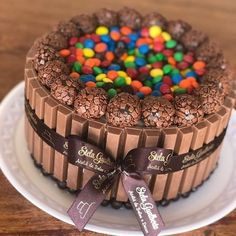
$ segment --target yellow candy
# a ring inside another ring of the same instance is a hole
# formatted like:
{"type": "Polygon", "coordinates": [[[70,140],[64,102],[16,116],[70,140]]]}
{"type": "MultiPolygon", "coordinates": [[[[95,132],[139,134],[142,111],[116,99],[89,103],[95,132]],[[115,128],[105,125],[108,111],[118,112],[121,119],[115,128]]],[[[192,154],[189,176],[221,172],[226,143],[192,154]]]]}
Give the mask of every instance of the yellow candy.
{"type": "Polygon", "coordinates": [[[135,61],[135,57],[133,56],[128,56],[125,60],[125,62],[134,62],[135,61]]]}
{"type": "Polygon", "coordinates": [[[84,48],[83,51],[83,55],[88,58],[90,58],[94,56],[95,54],[93,50],[89,48],[84,48]]]}
{"type": "Polygon", "coordinates": [[[172,40],[171,39],[171,35],[170,34],[166,32],[162,32],[161,35],[164,39],[166,41],[172,40]]]}
{"type": "Polygon", "coordinates": [[[96,81],[102,81],[106,76],[106,74],[102,73],[96,76],[96,81]]]}
{"type": "Polygon", "coordinates": [[[163,74],[164,74],[162,70],[158,68],[154,68],[156,69],[152,69],[150,72],[150,74],[152,77],[163,76],[163,74]]]}
{"type": "Polygon", "coordinates": [[[175,85],[171,87],[171,91],[173,92],[180,87],[177,85],[175,85]]]}
{"type": "Polygon", "coordinates": [[[182,71],[181,72],[181,73],[184,77],[188,72],[192,71],[190,69],[186,69],[182,71]]]}
{"type": "Polygon", "coordinates": [[[107,27],[103,26],[99,26],[96,30],[96,34],[99,35],[105,35],[109,33],[109,31],[107,27]]]}
{"type": "Polygon", "coordinates": [[[118,75],[121,77],[126,77],[127,76],[126,72],[122,71],[117,71],[118,75]]]}
{"type": "Polygon", "coordinates": [[[150,37],[154,38],[160,35],[162,31],[161,27],[157,26],[151,26],[149,29],[149,33],[150,37]]]}
{"type": "Polygon", "coordinates": [[[113,83],[113,81],[111,79],[107,78],[103,78],[103,82],[108,83],[113,83]]]}
{"type": "Polygon", "coordinates": [[[131,84],[132,80],[131,78],[127,76],[128,77],[125,77],[126,84],[129,85],[131,84]]]}

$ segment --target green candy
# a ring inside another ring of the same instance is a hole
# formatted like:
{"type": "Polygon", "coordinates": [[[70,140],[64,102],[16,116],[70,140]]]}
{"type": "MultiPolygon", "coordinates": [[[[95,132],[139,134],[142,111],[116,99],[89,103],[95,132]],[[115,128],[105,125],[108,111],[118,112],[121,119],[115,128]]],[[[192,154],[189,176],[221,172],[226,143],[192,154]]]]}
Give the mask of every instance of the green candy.
{"type": "Polygon", "coordinates": [[[130,49],[129,51],[128,49],[128,55],[134,55],[135,51],[134,49],[130,49]]]}
{"type": "Polygon", "coordinates": [[[178,52],[174,53],[174,58],[177,62],[181,62],[183,59],[183,53],[181,52],[178,52]]]}
{"type": "Polygon", "coordinates": [[[112,88],[108,90],[107,93],[109,98],[112,98],[117,95],[117,91],[114,89],[112,88]]]}
{"type": "Polygon", "coordinates": [[[178,88],[174,90],[174,94],[178,95],[179,94],[184,94],[188,91],[184,88],[178,88]]]}
{"type": "Polygon", "coordinates": [[[180,73],[179,69],[176,68],[171,71],[171,75],[179,74],[180,73]]]}
{"type": "Polygon", "coordinates": [[[150,87],[152,87],[153,84],[152,83],[150,80],[146,80],[143,82],[145,86],[150,87]]]}
{"type": "Polygon", "coordinates": [[[78,48],[83,48],[84,47],[82,43],[79,42],[75,44],[75,47],[78,48]]]}
{"type": "Polygon", "coordinates": [[[119,77],[116,78],[114,82],[115,87],[121,87],[125,85],[126,85],[126,81],[124,77],[119,76],[119,77]]]}
{"type": "Polygon", "coordinates": [[[101,68],[94,66],[93,69],[93,73],[94,71],[95,75],[101,74],[103,72],[101,68]]]}
{"type": "Polygon", "coordinates": [[[156,55],[152,55],[148,57],[148,62],[151,64],[157,62],[157,60],[155,56],[156,55]]]}
{"type": "Polygon", "coordinates": [[[163,68],[164,74],[169,74],[172,70],[172,66],[170,64],[166,64],[163,68]]]}
{"type": "Polygon", "coordinates": [[[165,57],[162,53],[158,53],[155,55],[156,61],[162,61],[166,58],[165,57]]]}
{"type": "Polygon", "coordinates": [[[100,88],[101,86],[102,88],[105,83],[101,81],[97,82],[96,83],[96,87],[99,87],[100,88]]]}
{"type": "Polygon", "coordinates": [[[130,61],[126,62],[124,64],[126,68],[135,68],[136,66],[137,65],[133,62],[130,61]]]}
{"type": "Polygon", "coordinates": [[[82,65],[78,62],[75,62],[73,66],[73,70],[77,72],[80,72],[81,70],[82,65]]]}
{"type": "Polygon", "coordinates": [[[156,78],[155,76],[152,80],[152,83],[153,85],[162,81],[162,76],[158,76],[156,78]]]}
{"type": "Polygon", "coordinates": [[[178,43],[174,40],[170,40],[165,43],[166,48],[171,49],[169,48],[174,48],[177,44],[178,43]]]}

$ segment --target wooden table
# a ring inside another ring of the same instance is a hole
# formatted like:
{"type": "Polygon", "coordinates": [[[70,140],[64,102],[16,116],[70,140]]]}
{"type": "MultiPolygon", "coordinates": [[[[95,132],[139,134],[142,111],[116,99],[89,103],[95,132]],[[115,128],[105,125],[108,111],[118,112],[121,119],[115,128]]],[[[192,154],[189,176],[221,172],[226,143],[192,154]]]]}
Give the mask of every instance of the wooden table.
{"type": "MultiPolygon", "coordinates": [[[[102,0],[98,1],[88,0],[84,1],[80,0],[63,1],[51,0],[52,1],[42,0],[33,1],[27,0],[0,0],[0,71],[1,75],[0,82],[0,100],[15,85],[23,79],[23,71],[26,52],[32,44],[36,37],[40,36],[47,31],[60,20],[68,18],[81,12],[92,12],[96,10],[96,7],[107,7],[117,9],[124,5],[135,6],[144,13],[155,10],[172,19],[182,18],[191,23],[193,26],[206,32],[212,37],[217,38],[223,47],[226,55],[236,70],[236,61],[235,57],[236,53],[236,2],[233,0],[211,0],[199,1],[177,0],[179,1],[167,0],[158,1],[152,0],[147,0],[143,1],[131,0],[127,1],[123,0],[116,1],[102,0]]],[[[75,235],[79,235],[77,230],[74,227],[59,221],[40,210],[29,202],[17,192],[0,172],[0,235],[75,235]]],[[[236,235],[236,210],[219,221],[211,225],[182,235],[188,236],[193,235],[217,236],[224,235],[236,235]]],[[[81,235],[100,235],[95,233],[84,231],[81,235]]]]}

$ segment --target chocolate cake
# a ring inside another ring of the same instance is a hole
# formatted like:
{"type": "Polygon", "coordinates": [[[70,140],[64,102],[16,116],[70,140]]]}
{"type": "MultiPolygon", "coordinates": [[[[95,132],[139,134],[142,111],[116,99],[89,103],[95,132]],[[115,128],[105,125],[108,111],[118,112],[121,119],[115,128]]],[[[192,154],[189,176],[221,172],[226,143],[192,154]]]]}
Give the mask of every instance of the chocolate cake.
{"type": "MultiPolygon", "coordinates": [[[[125,7],[117,12],[112,10],[102,9],[91,15],[83,14],[72,17],[69,21],[60,23],[47,35],[37,40],[27,56],[25,71],[26,118],[25,123],[28,148],[35,162],[41,169],[45,175],[50,175],[58,182],[59,186],[77,192],[84,188],[89,179],[94,175],[93,171],[84,168],[69,161],[67,154],[56,149],[55,142],[49,131],[53,131],[62,137],[77,136],[88,143],[99,147],[107,154],[119,162],[133,149],[147,147],[159,147],[173,150],[176,155],[187,154],[203,148],[217,140],[225,132],[234,103],[231,93],[232,72],[219,46],[205,34],[192,28],[190,24],[180,20],[168,20],[159,13],[152,13],[142,16],[138,11],[125,7]],[[30,112],[50,129],[42,134],[36,132],[30,112]]],[[[143,177],[150,190],[155,201],[164,205],[181,195],[185,196],[204,182],[217,166],[221,145],[202,159],[193,164],[186,159],[182,169],[161,174],[144,174],[143,177]]],[[[115,209],[123,205],[131,207],[119,177],[105,198],[104,205],[111,203],[115,209]]]]}

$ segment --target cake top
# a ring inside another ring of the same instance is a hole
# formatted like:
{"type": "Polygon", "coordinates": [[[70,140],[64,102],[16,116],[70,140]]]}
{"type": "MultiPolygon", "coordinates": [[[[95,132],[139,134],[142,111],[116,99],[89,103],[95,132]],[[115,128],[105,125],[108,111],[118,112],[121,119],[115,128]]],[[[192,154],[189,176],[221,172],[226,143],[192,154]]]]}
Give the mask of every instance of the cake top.
{"type": "Polygon", "coordinates": [[[151,13],[143,17],[135,9],[124,8],[117,12],[106,9],[102,9],[90,16],[84,14],[73,17],[69,22],[59,23],[55,30],[42,38],[35,43],[36,53],[34,61],[34,66],[37,71],[40,82],[50,89],[53,96],[62,103],[73,107],[81,117],[96,119],[104,117],[109,124],[122,127],[139,125],[151,127],[186,126],[192,125],[202,119],[204,115],[216,112],[220,107],[229,88],[229,74],[225,60],[221,51],[217,44],[209,40],[204,33],[191,29],[190,25],[182,20],[168,21],[158,13],[151,13]],[[216,76],[216,80],[212,79],[212,72],[214,78],[214,69],[216,76]]]}

